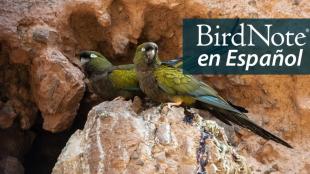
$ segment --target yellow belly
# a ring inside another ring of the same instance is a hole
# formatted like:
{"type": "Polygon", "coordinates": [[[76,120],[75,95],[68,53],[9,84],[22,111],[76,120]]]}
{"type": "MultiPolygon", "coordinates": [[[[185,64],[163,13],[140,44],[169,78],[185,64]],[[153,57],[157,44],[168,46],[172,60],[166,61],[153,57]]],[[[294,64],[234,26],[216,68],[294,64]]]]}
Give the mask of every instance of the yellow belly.
{"type": "Polygon", "coordinates": [[[179,103],[185,105],[190,105],[194,104],[196,100],[192,97],[188,96],[174,96],[172,97],[171,98],[172,102],[177,103],[179,103]]]}

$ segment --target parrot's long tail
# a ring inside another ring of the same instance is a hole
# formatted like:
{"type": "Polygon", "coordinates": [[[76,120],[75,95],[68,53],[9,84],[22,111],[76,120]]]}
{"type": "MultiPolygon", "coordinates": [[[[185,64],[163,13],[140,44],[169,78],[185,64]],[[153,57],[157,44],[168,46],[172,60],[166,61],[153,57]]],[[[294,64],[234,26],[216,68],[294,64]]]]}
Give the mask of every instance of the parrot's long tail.
{"type": "Polygon", "coordinates": [[[231,125],[231,123],[234,123],[244,128],[246,128],[258,135],[268,140],[272,140],[285,146],[289,148],[293,148],[292,146],[285,141],[273,134],[258,125],[249,119],[244,113],[240,112],[235,112],[231,110],[226,110],[222,108],[216,107],[213,106],[215,105],[211,105],[201,101],[197,101],[197,105],[198,109],[206,109],[220,120],[229,125],[231,125]]]}

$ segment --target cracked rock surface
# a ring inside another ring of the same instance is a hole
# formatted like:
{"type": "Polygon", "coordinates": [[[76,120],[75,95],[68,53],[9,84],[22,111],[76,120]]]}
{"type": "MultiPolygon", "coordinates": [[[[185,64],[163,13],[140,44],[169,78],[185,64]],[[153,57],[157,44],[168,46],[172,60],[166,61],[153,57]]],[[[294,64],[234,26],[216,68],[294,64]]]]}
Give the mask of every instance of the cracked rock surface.
{"type": "Polygon", "coordinates": [[[89,113],[87,121],[83,130],[77,130],[70,138],[58,159],[52,173],[55,174],[67,174],[71,173],[82,174],[102,173],[117,174],[121,173],[136,174],[176,173],[180,174],[201,173],[205,172],[210,173],[237,173],[244,174],[251,172],[245,160],[245,158],[236,153],[234,148],[227,143],[227,138],[224,132],[223,128],[219,127],[214,121],[207,120],[203,120],[200,116],[196,115],[191,125],[183,121],[184,117],[183,108],[169,108],[153,107],[145,110],[138,114],[133,111],[131,101],[125,101],[119,98],[110,102],[104,102],[94,107],[89,113]]]}

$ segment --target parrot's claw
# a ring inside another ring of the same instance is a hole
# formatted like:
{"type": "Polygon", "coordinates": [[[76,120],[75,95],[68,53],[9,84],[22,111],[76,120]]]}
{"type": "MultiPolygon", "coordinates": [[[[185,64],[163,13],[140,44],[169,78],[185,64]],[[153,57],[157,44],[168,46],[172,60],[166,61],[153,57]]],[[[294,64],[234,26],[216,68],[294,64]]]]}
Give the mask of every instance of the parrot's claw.
{"type": "Polygon", "coordinates": [[[167,103],[168,110],[169,109],[171,109],[173,105],[174,106],[179,106],[183,103],[182,102],[178,102],[174,103],[172,102],[171,102],[167,103]]]}
{"type": "Polygon", "coordinates": [[[165,110],[167,111],[172,109],[172,106],[179,106],[183,103],[181,102],[175,103],[169,102],[171,103],[161,103],[160,106],[160,110],[164,110],[162,109],[167,108],[165,110]]]}

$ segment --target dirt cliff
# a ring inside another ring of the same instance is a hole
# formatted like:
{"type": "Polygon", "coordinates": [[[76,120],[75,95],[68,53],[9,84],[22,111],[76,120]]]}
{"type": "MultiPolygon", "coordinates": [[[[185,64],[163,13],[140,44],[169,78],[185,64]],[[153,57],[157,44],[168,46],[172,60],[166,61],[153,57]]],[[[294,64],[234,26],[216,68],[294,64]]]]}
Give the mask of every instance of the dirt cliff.
{"type": "MultiPolygon", "coordinates": [[[[87,0],[69,1],[53,0],[28,0],[0,0],[0,128],[5,130],[12,129],[17,133],[33,134],[33,127],[37,124],[44,129],[51,132],[59,132],[68,130],[85,105],[80,105],[85,90],[84,75],[80,69],[78,59],[75,55],[81,50],[89,49],[100,51],[114,63],[118,64],[131,62],[135,47],[139,43],[146,41],[154,41],[159,45],[160,55],[163,59],[170,59],[181,55],[182,47],[182,18],[232,18],[236,17],[263,18],[310,18],[310,4],[308,0],[262,0],[236,0],[232,1],[218,0],[194,0],[190,1],[178,0],[99,0],[93,1],[87,0]]],[[[232,134],[230,138],[241,152],[252,164],[253,171],[259,173],[269,172],[288,173],[310,173],[309,155],[310,121],[310,76],[296,76],[284,75],[278,76],[254,75],[235,76],[210,76],[201,78],[210,83],[219,91],[221,95],[239,105],[245,106],[250,112],[249,116],[258,123],[287,140],[294,146],[293,151],[270,142],[267,142],[244,130],[236,128],[237,135],[232,134]]],[[[22,143],[10,136],[18,148],[31,146],[32,137],[22,143]]],[[[5,155],[23,159],[14,152],[5,155]]],[[[2,133],[0,139],[5,140],[9,134],[2,133]]],[[[0,151],[8,151],[5,145],[0,151]]],[[[28,152],[26,147],[21,154],[28,152]]]]}

